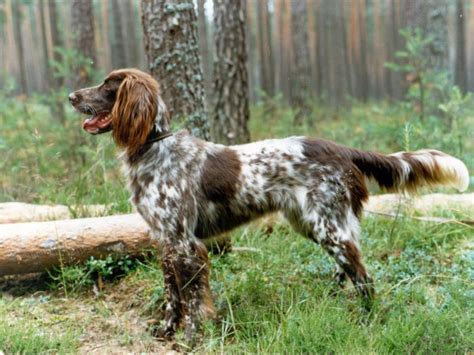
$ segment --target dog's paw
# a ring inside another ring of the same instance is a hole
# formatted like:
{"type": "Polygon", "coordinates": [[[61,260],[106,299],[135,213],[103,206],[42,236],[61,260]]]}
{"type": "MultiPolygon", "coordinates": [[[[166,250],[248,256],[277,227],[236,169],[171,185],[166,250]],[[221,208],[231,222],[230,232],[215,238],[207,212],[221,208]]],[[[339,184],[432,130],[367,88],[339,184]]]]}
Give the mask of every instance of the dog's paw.
{"type": "Polygon", "coordinates": [[[147,326],[147,331],[151,332],[153,336],[157,338],[158,340],[169,341],[174,339],[175,331],[176,330],[172,327],[167,327],[163,325],[163,321],[160,322],[159,320],[155,319],[151,319],[146,322],[147,326]]]}

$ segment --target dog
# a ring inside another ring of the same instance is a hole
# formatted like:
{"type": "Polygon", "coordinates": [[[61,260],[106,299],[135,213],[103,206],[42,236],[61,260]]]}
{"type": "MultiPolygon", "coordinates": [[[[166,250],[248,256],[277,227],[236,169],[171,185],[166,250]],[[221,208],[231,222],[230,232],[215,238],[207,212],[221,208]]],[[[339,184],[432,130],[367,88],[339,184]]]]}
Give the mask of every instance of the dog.
{"type": "Polygon", "coordinates": [[[183,130],[173,134],[170,130],[170,117],[161,96],[158,82],[149,75],[136,69],[120,69],[110,73],[100,85],[75,91],[69,95],[70,102],[77,111],[92,116],[84,121],[83,127],[88,133],[99,134],[112,131],[113,140],[122,151],[121,158],[125,166],[131,192],[131,200],[151,230],[152,237],[158,242],[166,292],[166,304],[162,334],[170,339],[180,326],[184,326],[186,339],[192,339],[204,318],[213,317],[214,311],[209,284],[209,268],[208,253],[203,242],[270,212],[281,211],[296,231],[305,237],[321,245],[336,261],[336,281],[342,286],[348,277],[368,308],[374,296],[374,284],[363,263],[358,242],[359,228],[363,203],[369,197],[365,179],[372,179],[385,190],[397,192],[414,192],[418,187],[443,185],[465,190],[469,183],[468,169],[460,160],[437,150],[423,150],[386,155],[349,148],[326,140],[297,137],[266,140],[242,145],[226,146],[200,140],[183,130]]]}

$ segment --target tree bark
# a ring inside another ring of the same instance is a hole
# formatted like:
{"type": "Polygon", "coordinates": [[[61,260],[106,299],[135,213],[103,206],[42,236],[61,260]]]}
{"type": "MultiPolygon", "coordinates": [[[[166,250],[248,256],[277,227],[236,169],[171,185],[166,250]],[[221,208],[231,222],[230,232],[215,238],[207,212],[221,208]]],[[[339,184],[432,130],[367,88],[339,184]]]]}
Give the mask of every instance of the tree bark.
{"type": "Polygon", "coordinates": [[[148,226],[138,214],[127,215],[44,222],[21,223],[7,224],[0,225],[0,276],[6,275],[39,272],[52,267],[85,261],[92,256],[99,258],[112,254],[116,255],[137,254],[142,250],[152,246],[148,226]]]}
{"type": "Polygon", "coordinates": [[[423,2],[425,0],[406,0],[405,12],[406,18],[407,26],[414,28],[418,27],[426,31],[426,26],[424,13],[423,2]]]}
{"type": "Polygon", "coordinates": [[[230,145],[248,142],[250,138],[248,127],[249,113],[247,59],[246,38],[245,33],[246,1],[224,0],[214,0],[215,47],[216,57],[214,67],[214,92],[216,98],[213,127],[213,138],[218,142],[230,145]]]}
{"type": "Polygon", "coordinates": [[[470,9],[468,29],[467,43],[466,44],[468,65],[467,66],[468,70],[469,84],[469,90],[474,92],[474,35],[472,35],[474,32],[474,0],[470,0],[469,5],[470,9]]]}
{"type": "MultiPolygon", "coordinates": [[[[389,32],[391,36],[388,40],[391,44],[387,59],[391,62],[395,62],[396,60],[395,53],[402,50],[404,46],[403,39],[399,32],[400,29],[406,27],[405,22],[406,19],[402,17],[404,2],[394,0],[390,0],[389,7],[390,5],[390,16],[391,20],[390,23],[391,27],[389,32]]],[[[400,100],[404,97],[406,90],[403,73],[391,71],[387,69],[391,75],[392,95],[393,99],[400,100]]]]}
{"type": "Polygon", "coordinates": [[[75,205],[71,206],[59,205],[40,205],[17,202],[6,202],[4,203],[0,203],[0,224],[14,223],[35,222],[56,220],[65,219],[71,219],[78,214],[86,214],[90,217],[101,216],[105,215],[109,211],[109,206],[105,205],[75,205]]]}
{"type": "Polygon", "coordinates": [[[262,86],[261,88],[267,95],[272,96],[274,95],[274,67],[271,49],[270,25],[268,17],[268,0],[257,0],[258,34],[260,38],[259,43],[259,51],[260,65],[262,76],[262,86]]]}
{"type": "MultiPolygon", "coordinates": [[[[48,8],[50,24],[52,55],[51,57],[54,61],[59,63],[62,59],[61,53],[54,49],[63,47],[64,45],[63,39],[59,31],[57,16],[57,8],[55,0],[48,0],[48,8]]],[[[53,79],[53,84],[54,82],[53,88],[57,90],[62,86],[64,82],[64,78],[58,77],[53,79]]],[[[61,108],[60,112],[64,111],[61,108]]]]}
{"type": "Polygon", "coordinates": [[[125,37],[127,56],[128,61],[125,66],[132,67],[138,67],[139,63],[138,43],[139,43],[136,35],[137,25],[136,19],[135,12],[134,0],[129,0],[122,2],[122,14],[124,14],[126,26],[125,25],[126,30],[125,37]]]}
{"type": "Polygon", "coordinates": [[[110,27],[109,22],[110,24],[110,17],[109,10],[108,1],[100,1],[100,19],[99,23],[101,24],[101,29],[100,29],[102,41],[104,44],[103,48],[101,48],[102,53],[98,54],[103,57],[102,60],[104,66],[103,67],[107,73],[108,72],[111,71],[112,67],[111,50],[110,27]]]}
{"type": "Polygon", "coordinates": [[[274,80],[275,88],[275,94],[282,94],[282,74],[281,70],[282,64],[282,47],[281,43],[282,39],[281,34],[280,25],[282,17],[283,4],[283,0],[274,0],[273,5],[274,8],[273,25],[274,30],[272,32],[272,44],[274,63],[275,70],[274,68],[275,82],[274,80]]]}
{"type": "Polygon", "coordinates": [[[411,0],[406,3],[407,25],[413,28],[418,27],[423,30],[424,35],[431,35],[434,39],[426,55],[429,57],[432,68],[439,70],[448,70],[448,37],[447,24],[448,8],[447,0],[411,0]]]}
{"type": "Polygon", "coordinates": [[[200,50],[202,67],[204,78],[204,84],[206,95],[207,101],[205,102],[209,103],[212,101],[211,98],[213,96],[212,89],[212,64],[213,60],[212,49],[209,48],[207,19],[204,5],[205,5],[206,0],[197,0],[198,8],[198,24],[199,36],[200,50]]]}
{"type": "Polygon", "coordinates": [[[28,87],[26,75],[26,68],[25,63],[24,48],[23,37],[21,29],[21,23],[23,15],[21,9],[21,5],[19,1],[13,0],[11,3],[14,34],[17,56],[19,72],[19,78],[20,90],[22,94],[28,94],[28,87]]]}
{"type": "Polygon", "coordinates": [[[313,95],[319,95],[320,91],[319,83],[320,83],[318,79],[319,75],[318,71],[317,52],[318,34],[316,30],[317,26],[315,13],[320,10],[319,9],[320,2],[315,0],[307,0],[307,5],[308,45],[310,60],[310,83],[311,91],[313,95]]]}
{"type": "Polygon", "coordinates": [[[307,5],[306,1],[296,0],[292,0],[291,3],[291,26],[293,44],[292,75],[293,84],[290,93],[290,103],[297,111],[294,120],[295,124],[301,125],[305,116],[309,114],[310,108],[308,105],[308,94],[310,91],[310,59],[308,43],[307,5]]]}
{"type": "Polygon", "coordinates": [[[196,16],[192,0],[142,0],[142,21],[145,37],[145,51],[150,72],[160,83],[162,96],[173,118],[185,119],[185,126],[190,130],[192,134],[203,139],[209,139],[209,128],[208,119],[206,114],[203,76],[201,67],[197,34],[196,16]]]}
{"type": "Polygon", "coordinates": [[[447,26],[448,10],[448,5],[447,0],[425,0],[424,5],[426,9],[427,17],[426,21],[427,25],[426,32],[425,34],[434,36],[434,40],[429,48],[430,50],[429,57],[433,68],[437,70],[448,70],[449,55],[448,46],[449,46],[448,39],[448,30],[447,26]]]}
{"type": "Polygon", "coordinates": [[[258,91],[261,88],[260,67],[258,59],[258,52],[259,44],[257,30],[255,30],[256,26],[256,13],[255,8],[256,4],[254,0],[246,0],[246,27],[247,49],[249,60],[248,59],[249,87],[249,92],[251,101],[256,102],[259,96],[258,91]]]}
{"type": "Polygon", "coordinates": [[[349,57],[351,80],[351,95],[366,102],[368,96],[368,78],[366,58],[367,42],[367,35],[365,21],[365,0],[354,0],[349,3],[349,23],[347,29],[348,53],[349,57]]]}
{"type": "MultiPolygon", "coordinates": [[[[62,56],[58,49],[64,47],[64,42],[63,37],[59,31],[57,7],[55,0],[47,0],[47,6],[43,10],[45,13],[45,24],[46,38],[48,46],[48,55],[49,61],[53,61],[56,63],[62,63],[62,56]]],[[[49,68],[49,81],[51,89],[49,93],[51,98],[51,106],[52,116],[56,118],[58,122],[65,123],[64,104],[64,98],[57,94],[64,83],[64,77],[60,76],[56,76],[53,68],[48,62],[49,68]]]]}
{"type": "Polygon", "coordinates": [[[385,75],[385,71],[384,64],[386,60],[386,46],[384,32],[384,24],[382,6],[381,0],[374,0],[373,6],[374,30],[374,35],[373,39],[374,49],[374,63],[375,67],[373,69],[375,73],[375,94],[378,99],[386,98],[387,93],[387,78],[385,75]]]}
{"type": "Polygon", "coordinates": [[[114,69],[117,69],[126,67],[128,62],[127,55],[125,48],[125,37],[123,31],[124,27],[121,13],[119,4],[118,4],[111,0],[108,8],[112,10],[112,20],[113,18],[112,26],[114,35],[113,37],[114,39],[112,47],[112,61],[114,69]]]}
{"type": "Polygon", "coordinates": [[[90,62],[90,66],[82,65],[76,69],[77,76],[75,77],[74,84],[74,88],[82,88],[88,85],[91,79],[90,67],[94,68],[96,64],[96,54],[94,26],[94,17],[92,4],[92,0],[72,0],[71,5],[71,11],[73,39],[73,45],[74,49],[90,62]]]}
{"type": "Polygon", "coordinates": [[[456,49],[455,72],[455,83],[460,89],[464,94],[467,90],[467,74],[466,59],[465,36],[465,16],[464,5],[463,0],[457,0],[456,5],[456,28],[457,26],[456,35],[456,49]]]}
{"type": "Polygon", "coordinates": [[[44,81],[44,90],[49,91],[50,87],[50,79],[52,76],[52,71],[50,67],[50,59],[48,49],[45,13],[45,0],[40,0],[37,5],[38,7],[39,16],[41,32],[41,45],[44,62],[45,74],[43,79],[44,81]]]}
{"type": "Polygon", "coordinates": [[[42,86],[41,75],[41,70],[44,68],[41,64],[41,50],[39,45],[41,41],[39,28],[35,16],[35,6],[24,4],[26,5],[22,5],[25,18],[22,22],[22,28],[24,48],[25,53],[38,53],[37,56],[26,56],[25,61],[27,81],[29,90],[31,93],[40,91],[42,86]]]}

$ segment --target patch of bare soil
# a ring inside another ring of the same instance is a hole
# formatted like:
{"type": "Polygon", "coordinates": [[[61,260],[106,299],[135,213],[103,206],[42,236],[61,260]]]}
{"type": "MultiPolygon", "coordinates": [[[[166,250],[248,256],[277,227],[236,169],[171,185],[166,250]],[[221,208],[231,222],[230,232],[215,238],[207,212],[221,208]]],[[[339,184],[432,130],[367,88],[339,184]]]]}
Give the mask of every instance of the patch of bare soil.
{"type": "Polygon", "coordinates": [[[151,335],[147,323],[149,316],[142,314],[151,285],[147,285],[145,281],[132,281],[124,279],[114,284],[106,284],[102,292],[98,294],[91,291],[80,295],[74,294],[66,297],[63,293],[48,291],[45,285],[45,277],[40,274],[35,277],[29,276],[3,278],[0,282],[0,296],[5,300],[15,302],[15,307],[8,313],[12,321],[17,322],[31,321],[38,322],[52,335],[72,331],[78,335],[80,346],[78,350],[78,354],[109,354],[140,353],[175,354],[176,344],[161,342],[151,335]]]}

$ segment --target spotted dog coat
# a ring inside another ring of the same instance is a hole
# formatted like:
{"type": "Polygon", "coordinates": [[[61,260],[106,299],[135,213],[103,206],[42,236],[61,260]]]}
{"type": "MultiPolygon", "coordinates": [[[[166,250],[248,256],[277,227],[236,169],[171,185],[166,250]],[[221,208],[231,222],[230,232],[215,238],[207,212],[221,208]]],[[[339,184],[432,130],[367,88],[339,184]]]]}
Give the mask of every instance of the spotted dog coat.
{"type": "Polygon", "coordinates": [[[122,159],[126,168],[134,205],[150,227],[154,238],[158,241],[164,275],[167,299],[164,334],[171,336],[180,325],[184,323],[187,339],[192,338],[202,318],[212,316],[214,312],[209,287],[209,265],[207,251],[202,241],[209,239],[269,212],[281,211],[298,233],[322,246],[337,262],[337,281],[342,285],[348,276],[368,305],[374,294],[373,283],[362,261],[358,240],[362,204],[368,196],[365,180],[370,177],[386,190],[410,192],[423,185],[449,185],[464,191],[468,184],[468,173],[464,164],[456,158],[435,150],[424,150],[385,155],[348,148],[325,140],[300,137],[268,140],[229,147],[200,140],[183,131],[169,136],[169,118],[155,81],[146,74],[134,69],[126,69],[112,72],[101,86],[77,91],[70,95],[70,100],[79,111],[94,114],[83,126],[93,134],[112,129],[115,142],[123,148],[122,159]],[[117,90],[107,104],[103,90],[104,84],[117,90]]]}

